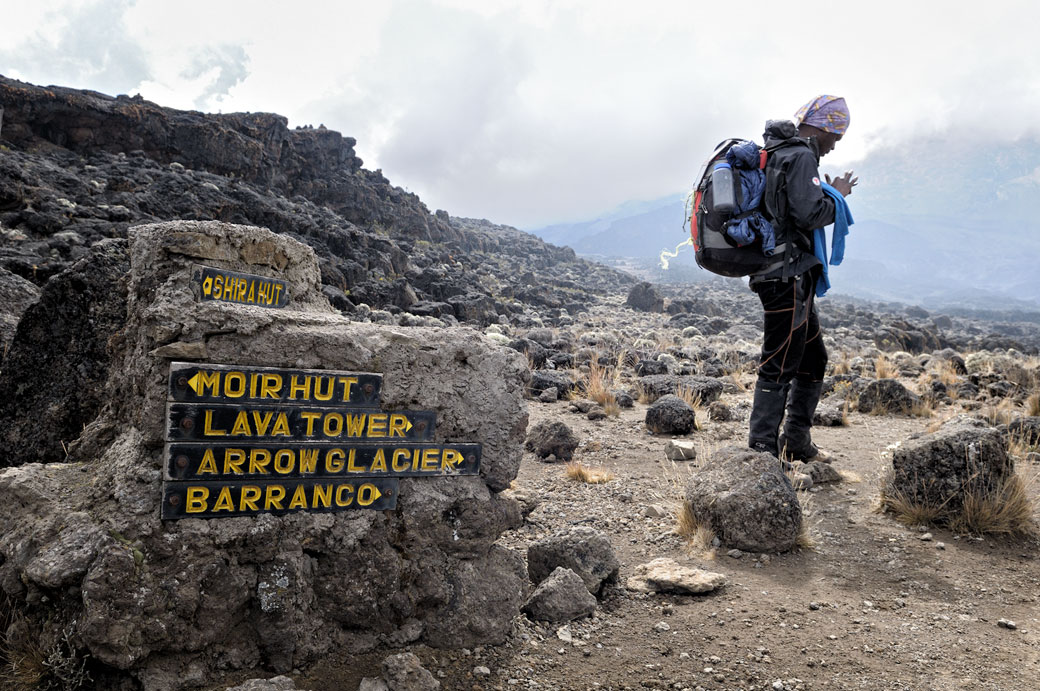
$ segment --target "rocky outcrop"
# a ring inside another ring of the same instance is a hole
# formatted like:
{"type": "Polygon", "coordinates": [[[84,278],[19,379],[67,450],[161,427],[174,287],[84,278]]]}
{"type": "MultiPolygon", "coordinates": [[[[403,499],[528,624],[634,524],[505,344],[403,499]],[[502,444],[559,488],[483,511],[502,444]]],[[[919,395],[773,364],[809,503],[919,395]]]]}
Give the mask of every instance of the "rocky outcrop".
{"type": "Polygon", "coordinates": [[[315,253],[296,241],[257,229],[214,223],[179,222],[142,227],[130,233],[127,320],[105,392],[106,406],[69,449],[75,464],[23,464],[0,473],[0,586],[28,632],[24,639],[45,650],[60,644],[65,631],[73,630],[77,656],[89,656],[110,679],[135,679],[145,691],[205,685],[215,670],[264,667],[274,672],[290,671],[333,650],[347,656],[388,644],[418,641],[441,647],[473,646],[504,640],[520,607],[525,577],[521,557],[495,543],[501,533],[521,521],[517,503],[498,494],[516,475],[527,417],[523,400],[527,369],[520,355],[490,345],[473,329],[401,329],[349,322],[334,312],[323,297],[315,253]],[[436,413],[434,441],[478,442],[484,447],[479,476],[402,478],[396,509],[160,521],[168,391],[171,359],[230,364],[382,373],[381,407],[387,410],[430,410],[436,413]],[[197,300],[189,285],[190,267],[197,262],[284,280],[293,299],[281,310],[197,300]]]}

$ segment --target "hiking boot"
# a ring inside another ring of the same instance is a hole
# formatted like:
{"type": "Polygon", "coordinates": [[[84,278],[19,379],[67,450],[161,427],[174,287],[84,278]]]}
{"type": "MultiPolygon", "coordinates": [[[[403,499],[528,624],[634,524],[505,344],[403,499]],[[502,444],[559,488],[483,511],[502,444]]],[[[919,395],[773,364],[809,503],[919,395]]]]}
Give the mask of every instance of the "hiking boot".
{"type": "Polygon", "coordinates": [[[752,409],[749,426],[749,448],[759,451],[767,452],[779,458],[778,434],[787,401],[787,385],[761,380],[757,380],[755,388],[752,409]]]}
{"type": "Polygon", "coordinates": [[[778,444],[786,459],[808,462],[814,461],[831,462],[831,457],[813,444],[811,437],[812,422],[822,389],[822,382],[806,382],[796,379],[791,382],[787,406],[787,416],[784,425],[784,433],[779,437],[778,444]]]}

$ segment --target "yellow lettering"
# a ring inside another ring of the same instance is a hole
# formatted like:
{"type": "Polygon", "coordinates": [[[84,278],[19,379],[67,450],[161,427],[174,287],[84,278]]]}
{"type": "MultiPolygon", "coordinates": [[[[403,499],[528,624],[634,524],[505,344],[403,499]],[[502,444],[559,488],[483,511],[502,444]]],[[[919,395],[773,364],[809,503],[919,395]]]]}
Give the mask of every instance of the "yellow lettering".
{"type": "Polygon", "coordinates": [[[379,413],[377,414],[369,415],[368,428],[367,436],[376,438],[387,437],[387,429],[388,415],[385,413],[379,413]]]}
{"type": "Polygon", "coordinates": [[[226,430],[212,428],[212,420],[213,410],[207,409],[204,416],[204,436],[226,436],[227,434],[226,430]]]}
{"type": "Polygon", "coordinates": [[[258,302],[265,304],[270,304],[268,289],[268,282],[261,282],[257,289],[258,295],[258,302]]]}
{"type": "Polygon", "coordinates": [[[211,295],[213,285],[213,281],[212,277],[208,277],[203,280],[202,285],[203,294],[207,296],[211,295]]]}
{"type": "Polygon", "coordinates": [[[257,473],[266,474],[269,472],[267,468],[271,460],[271,455],[269,450],[261,448],[255,448],[250,450],[249,459],[249,473],[253,474],[257,473]]]}
{"type": "Polygon", "coordinates": [[[248,285],[248,281],[245,279],[239,279],[238,290],[236,296],[236,300],[239,302],[245,302],[246,294],[248,285]]]}
{"type": "Polygon", "coordinates": [[[242,487],[239,504],[239,512],[247,510],[258,511],[259,509],[256,503],[260,498],[262,494],[261,490],[258,486],[252,485],[247,485],[242,487]]]}
{"type": "Polygon", "coordinates": [[[354,487],[350,485],[345,484],[337,487],[335,499],[337,506],[345,507],[351,505],[353,502],[354,487]],[[344,498],[345,493],[350,495],[348,497],[344,498]]]}
{"type": "Polygon", "coordinates": [[[292,375],[290,385],[290,399],[295,401],[298,397],[298,394],[302,394],[301,398],[305,400],[310,398],[310,378],[304,375],[302,383],[300,383],[298,375],[292,375]]]}
{"type": "Polygon", "coordinates": [[[318,508],[320,504],[327,508],[331,508],[332,494],[332,485],[314,485],[313,490],[311,508],[318,508]]]}
{"type": "Polygon", "coordinates": [[[366,414],[356,415],[346,414],[347,437],[359,437],[363,434],[366,417],[366,414]]]}
{"type": "Polygon", "coordinates": [[[351,473],[363,473],[366,469],[362,466],[358,466],[355,464],[356,458],[356,449],[350,449],[348,457],[348,465],[347,470],[351,473]]]}
{"type": "Polygon", "coordinates": [[[338,413],[327,413],[324,419],[323,430],[326,437],[331,437],[340,436],[342,433],[344,420],[342,415],[338,413]]]}
{"type": "Polygon", "coordinates": [[[261,398],[270,398],[277,399],[281,390],[283,381],[281,375],[275,374],[263,374],[262,379],[260,395],[261,398]]]}
{"type": "Polygon", "coordinates": [[[250,389],[249,398],[256,398],[257,394],[257,386],[259,375],[254,373],[250,375],[250,389]]]}
{"type": "Polygon", "coordinates": [[[252,410],[254,425],[256,428],[256,436],[264,436],[273,416],[273,411],[268,411],[261,417],[260,411],[252,410]]]}
{"type": "Polygon", "coordinates": [[[290,437],[291,435],[288,422],[287,414],[283,412],[279,412],[275,422],[275,426],[270,436],[283,436],[290,437]]]}
{"type": "Polygon", "coordinates": [[[276,297],[276,301],[280,301],[280,295],[283,287],[281,283],[275,285],[276,297]]]}
{"type": "Polygon", "coordinates": [[[400,413],[390,414],[389,425],[389,437],[394,437],[396,436],[405,437],[409,424],[406,416],[400,413]]]}
{"type": "Polygon", "coordinates": [[[370,483],[365,483],[358,489],[358,504],[362,506],[368,506],[375,502],[381,495],[381,494],[376,486],[370,483]]]}
{"type": "Polygon", "coordinates": [[[405,472],[408,468],[408,458],[410,454],[410,449],[394,449],[392,454],[391,465],[394,472],[405,472]],[[399,463],[399,459],[403,459],[403,461],[399,463]]]}
{"type": "Polygon", "coordinates": [[[338,377],[338,381],[343,385],[343,402],[349,402],[352,390],[352,386],[358,383],[357,377],[338,377]]]}
{"type": "Polygon", "coordinates": [[[344,454],[343,449],[337,448],[329,450],[326,455],[326,459],[325,463],[327,472],[338,473],[342,471],[344,467],[344,454]]]}
{"type": "Polygon", "coordinates": [[[233,473],[240,474],[244,472],[241,467],[246,458],[244,450],[233,448],[225,449],[223,474],[233,473]]]}
{"type": "Polygon", "coordinates": [[[318,455],[318,449],[301,449],[299,452],[299,464],[301,473],[312,473],[315,471],[318,455]]]}
{"type": "Polygon", "coordinates": [[[247,299],[248,302],[253,303],[255,302],[255,281],[249,281],[249,289],[247,299]]]}
{"type": "Polygon", "coordinates": [[[317,381],[315,381],[314,390],[314,396],[317,400],[324,401],[331,400],[333,394],[334,382],[332,378],[321,376],[313,378],[317,381]],[[327,384],[326,390],[322,392],[322,381],[327,384]]]}
{"type": "Polygon", "coordinates": [[[424,471],[434,471],[438,469],[438,461],[439,449],[433,448],[423,450],[421,468],[424,471]]]}
{"type": "Polygon", "coordinates": [[[246,410],[241,410],[238,414],[232,430],[230,434],[233,436],[251,436],[252,432],[248,423],[248,416],[246,410]]]}
{"type": "Polygon", "coordinates": [[[217,300],[221,299],[223,291],[223,275],[218,274],[218,275],[214,277],[214,283],[213,298],[217,300]]]}
{"type": "Polygon", "coordinates": [[[289,505],[289,509],[300,508],[307,509],[306,494],[305,489],[303,485],[298,485],[295,490],[289,505]]]}
{"type": "Polygon", "coordinates": [[[266,488],[265,503],[265,509],[269,510],[273,508],[278,509],[282,509],[283,507],[281,503],[285,496],[285,488],[280,485],[270,485],[266,488]]]}
{"type": "Polygon", "coordinates": [[[226,486],[221,488],[218,498],[213,508],[213,512],[224,511],[234,511],[234,503],[231,496],[230,487],[226,486]]]}
{"type": "Polygon", "coordinates": [[[198,377],[198,384],[197,393],[200,397],[206,395],[206,389],[209,389],[211,396],[219,396],[219,372],[211,372],[199,371],[197,375],[198,377]]]}
{"type": "Polygon", "coordinates": [[[219,474],[219,471],[216,465],[214,455],[212,449],[207,448],[204,454],[203,458],[197,471],[197,474],[205,474],[209,473],[214,474],[219,474]]]}
{"type": "Polygon", "coordinates": [[[443,451],[441,463],[441,470],[443,471],[450,468],[454,468],[462,463],[464,459],[463,454],[455,449],[446,448],[443,451]]]}
{"type": "Polygon", "coordinates": [[[224,378],[224,394],[229,397],[234,398],[239,398],[245,394],[246,386],[246,379],[244,373],[240,372],[227,372],[224,378]]]}
{"type": "Polygon", "coordinates": [[[209,490],[204,487],[187,487],[186,513],[200,513],[207,511],[207,501],[209,494],[209,490]]]}
{"type": "Polygon", "coordinates": [[[274,458],[275,462],[274,466],[277,473],[283,474],[287,474],[291,472],[295,466],[295,453],[291,450],[282,449],[275,452],[274,458]]]}
{"type": "Polygon", "coordinates": [[[306,436],[312,436],[313,434],[314,422],[322,416],[319,412],[301,411],[300,416],[306,421],[306,436]]]}
{"type": "Polygon", "coordinates": [[[375,456],[369,470],[371,472],[381,471],[382,472],[387,472],[387,468],[384,450],[380,447],[376,452],[375,456]]]}

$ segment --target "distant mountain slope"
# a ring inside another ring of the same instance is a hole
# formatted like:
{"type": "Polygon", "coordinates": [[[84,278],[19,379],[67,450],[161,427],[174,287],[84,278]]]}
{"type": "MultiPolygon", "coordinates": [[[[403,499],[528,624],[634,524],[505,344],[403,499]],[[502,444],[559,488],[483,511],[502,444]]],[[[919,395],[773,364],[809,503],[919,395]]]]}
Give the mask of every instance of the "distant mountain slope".
{"type": "MultiPolygon", "coordinates": [[[[1040,197],[1040,139],[1001,143],[976,139],[922,140],[906,146],[879,149],[854,166],[862,181],[850,200],[856,222],[848,239],[844,265],[834,269],[835,285],[848,294],[937,306],[1000,307],[1006,302],[1023,307],[1040,305],[1040,281],[1036,278],[1040,257],[1040,218],[1037,214],[1037,201],[1040,197]]],[[[687,239],[682,195],[675,195],[631,206],[636,212],[625,214],[616,210],[596,220],[531,230],[557,244],[567,244],[584,256],[653,259],[687,239]]],[[[686,247],[676,263],[693,265],[692,250],[686,247]]]]}

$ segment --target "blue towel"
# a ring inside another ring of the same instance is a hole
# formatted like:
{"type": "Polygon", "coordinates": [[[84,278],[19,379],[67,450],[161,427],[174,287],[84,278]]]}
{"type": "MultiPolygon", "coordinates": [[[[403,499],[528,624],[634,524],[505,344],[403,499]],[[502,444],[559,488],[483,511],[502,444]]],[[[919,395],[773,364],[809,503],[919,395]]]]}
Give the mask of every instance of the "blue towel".
{"type": "Polygon", "coordinates": [[[843,196],[834,187],[822,182],[821,189],[835,201],[835,220],[832,230],[832,249],[828,263],[827,255],[827,243],[825,231],[822,227],[814,230],[814,254],[821,261],[823,268],[822,274],[816,285],[816,297],[823,297],[831,286],[828,274],[828,265],[840,265],[843,259],[845,246],[845,239],[849,232],[849,226],[853,225],[854,221],[849,207],[843,196]]]}

